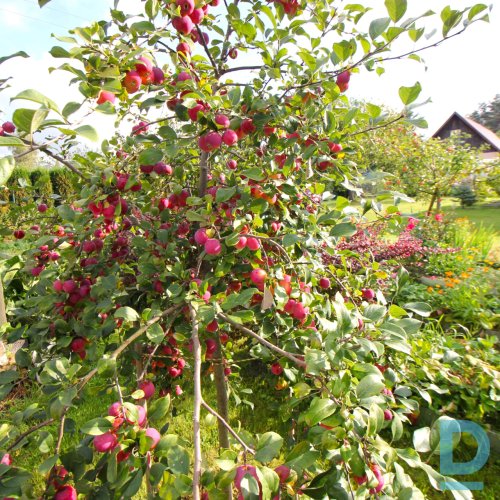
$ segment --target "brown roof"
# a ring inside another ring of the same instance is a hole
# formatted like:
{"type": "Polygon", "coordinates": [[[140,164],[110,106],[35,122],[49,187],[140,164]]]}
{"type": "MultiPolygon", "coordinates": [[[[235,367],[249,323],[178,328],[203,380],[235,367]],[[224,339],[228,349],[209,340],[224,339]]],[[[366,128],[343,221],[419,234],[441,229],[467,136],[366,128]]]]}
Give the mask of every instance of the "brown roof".
{"type": "Polygon", "coordinates": [[[492,146],[497,152],[500,152],[500,138],[492,131],[480,124],[469,118],[464,117],[455,111],[445,122],[433,135],[432,137],[439,137],[443,129],[445,129],[449,122],[455,118],[457,118],[461,121],[474,132],[478,135],[486,142],[492,146]]]}

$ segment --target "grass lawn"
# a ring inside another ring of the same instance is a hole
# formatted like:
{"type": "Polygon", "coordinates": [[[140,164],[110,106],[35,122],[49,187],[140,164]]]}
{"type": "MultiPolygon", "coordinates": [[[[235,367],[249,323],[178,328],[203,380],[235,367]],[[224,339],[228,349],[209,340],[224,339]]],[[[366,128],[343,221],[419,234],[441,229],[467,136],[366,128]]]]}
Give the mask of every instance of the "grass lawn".
{"type": "MultiPolygon", "coordinates": [[[[293,441],[290,418],[285,421],[280,417],[280,406],[287,392],[274,390],[275,377],[262,370],[257,362],[257,368],[248,366],[245,371],[250,370],[255,376],[243,378],[249,381],[253,394],[249,398],[256,404],[253,409],[246,405],[235,406],[234,399],[230,397],[230,421],[234,429],[244,429],[253,433],[273,430],[280,433],[289,442],[293,441]]],[[[68,417],[74,419],[77,427],[91,419],[105,414],[109,404],[117,399],[109,392],[96,392],[106,382],[97,376],[89,386],[90,393],[80,406],[69,412],[68,417]]],[[[192,440],[192,409],[193,399],[188,387],[189,381],[185,380],[185,393],[175,400],[176,415],[168,420],[169,426],[167,433],[177,434],[188,442],[192,440]]],[[[484,491],[474,492],[474,499],[494,500],[499,489],[500,467],[497,456],[491,456],[487,465],[480,471],[470,476],[456,479],[484,482],[484,491]]],[[[202,449],[205,463],[209,466],[213,466],[218,453],[217,425],[205,418],[207,414],[202,411],[202,449]]],[[[0,423],[8,421],[13,413],[33,403],[42,403],[48,399],[34,386],[24,397],[11,401],[6,405],[0,406],[0,423]]],[[[16,464],[31,471],[36,471],[37,466],[51,455],[44,455],[35,447],[31,446],[12,453],[16,464]]],[[[431,487],[424,472],[405,467],[418,487],[424,492],[425,498],[435,499],[442,498],[453,499],[451,493],[438,492],[431,487]]],[[[461,446],[454,454],[454,461],[465,462],[474,457],[475,451],[461,446]]],[[[203,393],[206,401],[215,408],[215,391],[213,385],[207,380],[204,384],[203,393]]],[[[84,436],[78,433],[66,435],[63,441],[63,450],[81,440],[84,436]]],[[[44,480],[43,475],[35,474],[35,494],[43,490],[44,480]]],[[[405,448],[411,444],[411,436],[407,434],[397,443],[398,447],[405,448]]],[[[439,457],[433,457],[430,462],[435,469],[439,470],[439,457]]],[[[143,487],[134,498],[139,499],[148,498],[143,487]]],[[[284,455],[269,464],[273,467],[284,462],[284,455]]],[[[48,428],[55,433],[56,426],[48,428]]]]}

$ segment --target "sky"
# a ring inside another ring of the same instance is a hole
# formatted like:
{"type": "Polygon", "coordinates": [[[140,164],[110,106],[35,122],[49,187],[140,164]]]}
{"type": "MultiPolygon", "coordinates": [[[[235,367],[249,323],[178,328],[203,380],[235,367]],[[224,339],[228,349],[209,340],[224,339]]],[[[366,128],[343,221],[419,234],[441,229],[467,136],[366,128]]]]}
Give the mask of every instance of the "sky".
{"type": "MultiPolygon", "coordinates": [[[[403,109],[397,93],[400,86],[411,86],[418,80],[424,88],[419,101],[432,100],[417,110],[429,123],[427,134],[431,134],[455,111],[465,115],[474,111],[480,103],[490,101],[500,90],[500,68],[498,52],[500,47],[500,2],[495,0],[496,5],[490,15],[491,23],[476,23],[463,34],[421,54],[425,61],[425,65],[412,61],[393,61],[386,64],[386,73],[381,76],[364,71],[351,79],[349,94],[353,97],[388,106],[396,111],[403,109]]],[[[68,29],[96,20],[105,19],[114,0],[53,0],[41,10],[35,0],[0,0],[0,57],[22,50],[31,55],[30,59],[15,58],[0,65],[0,79],[12,77],[10,88],[0,94],[0,108],[4,113],[0,119],[8,119],[12,110],[9,106],[9,98],[27,88],[35,88],[60,103],[78,99],[79,95],[75,88],[69,88],[69,74],[59,71],[49,74],[47,68],[60,65],[62,61],[53,59],[48,52],[53,45],[64,45],[51,37],[52,32],[64,36],[68,29]]],[[[475,2],[464,0],[409,0],[409,15],[429,9],[439,11],[446,5],[451,4],[452,8],[460,9],[475,2]]],[[[96,118],[102,136],[108,136],[113,128],[113,117],[100,115],[96,118]]],[[[367,0],[363,2],[373,8],[373,17],[386,17],[383,0],[367,0]]],[[[120,0],[120,7],[129,12],[140,12],[141,4],[140,0],[120,0]]],[[[408,43],[403,49],[414,48],[408,43]]]]}

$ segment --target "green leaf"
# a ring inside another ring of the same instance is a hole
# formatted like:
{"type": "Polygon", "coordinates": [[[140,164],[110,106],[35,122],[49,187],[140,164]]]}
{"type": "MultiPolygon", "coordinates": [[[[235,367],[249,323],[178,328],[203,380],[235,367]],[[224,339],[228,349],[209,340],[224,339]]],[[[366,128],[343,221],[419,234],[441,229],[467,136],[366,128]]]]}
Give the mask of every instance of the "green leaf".
{"type": "Polygon", "coordinates": [[[271,461],[274,458],[278,456],[281,448],[283,444],[283,438],[278,434],[274,432],[267,432],[260,436],[257,444],[255,458],[260,462],[266,463],[271,461]]]}
{"type": "Polygon", "coordinates": [[[404,305],[404,308],[416,313],[417,314],[423,317],[429,317],[432,312],[432,308],[429,304],[421,302],[412,302],[404,305]]]}
{"type": "Polygon", "coordinates": [[[319,423],[323,420],[332,415],[336,411],[337,407],[330,399],[323,399],[315,397],[312,401],[310,406],[308,410],[304,413],[302,415],[307,425],[311,426],[315,425],[319,423]]]}
{"type": "Polygon", "coordinates": [[[4,371],[0,372],[0,385],[2,385],[10,383],[18,379],[19,377],[19,372],[16,370],[7,370],[9,371],[4,371]]]}
{"type": "Polygon", "coordinates": [[[109,358],[100,358],[97,364],[98,374],[105,376],[109,376],[113,375],[116,371],[116,359],[107,357],[109,358]]]}
{"type": "Polygon", "coordinates": [[[412,87],[406,87],[402,86],[399,90],[399,95],[404,105],[408,105],[415,101],[419,96],[422,90],[421,84],[418,82],[412,87]]]}
{"type": "Polygon", "coordinates": [[[38,0],[39,7],[41,8],[50,2],[52,0],[38,0]]]}
{"type": "Polygon", "coordinates": [[[138,469],[138,470],[129,482],[126,489],[123,493],[124,498],[132,498],[136,495],[140,488],[142,483],[143,473],[142,469],[138,469]]]}
{"type": "Polygon", "coordinates": [[[100,435],[105,433],[109,431],[114,427],[111,421],[105,418],[96,418],[89,421],[84,424],[80,429],[82,433],[94,436],[100,435]]]}
{"type": "Polygon", "coordinates": [[[356,388],[356,394],[359,399],[363,399],[380,394],[381,390],[385,387],[385,385],[380,375],[373,374],[369,374],[362,379],[359,383],[356,388]]]}
{"type": "Polygon", "coordinates": [[[47,117],[49,110],[45,108],[38,108],[40,109],[36,110],[33,116],[30,127],[30,133],[33,134],[38,130],[40,129],[43,123],[47,117]]]}
{"type": "Polygon", "coordinates": [[[162,160],[163,156],[163,151],[153,148],[148,148],[150,149],[146,149],[139,154],[138,160],[141,165],[153,165],[157,163],[162,160]]]}
{"type": "Polygon", "coordinates": [[[25,146],[25,145],[20,139],[16,137],[0,136],[0,147],[8,147],[25,146]]]}
{"type": "Polygon", "coordinates": [[[400,318],[402,317],[407,316],[407,312],[402,308],[394,304],[392,304],[389,308],[389,315],[394,318],[400,318]]]}
{"type": "Polygon", "coordinates": [[[224,301],[221,305],[223,310],[228,310],[234,308],[238,306],[247,306],[254,294],[259,291],[255,288],[251,288],[245,290],[240,293],[231,293],[224,301]]]}
{"type": "Polygon", "coordinates": [[[12,120],[16,126],[19,131],[26,132],[30,133],[31,129],[31,124],[36,111],[32,109],[22,108],[15,110],[12,116],[12,120]]]}
{"type": "Polygon", "coordinates": [[[244,500],[259,500],[260,496],[260,492],[259,485],[257,481],[253,476],[248,473],[246,473],[241,480],[240,485],[240,491],[242,495],[244,500]]]}
{"type": "Polygon", "coordinates": [[[147,338],[153,342],[155,344],[159,344],[164,340],[165,336],[165,334],[162,328],[158,323],[154,323],[147,329],[146,334],[147,338]]]}
{"type": "Polygon", "coordinates": [[[190,460],[189,454],[186,449],[178,445],[173,445],[167,452],[167,457],[169,465],[169,469],[175,474],[189,474],[190,460]]]}
{"type": "Polygon", "coordinates": [[[138,320],[140,316],[139,315],[135,310],[130,307],[126,306],[124,306],[116,310],[114,314],[114,318],[121,318],[127,321],[133,322],[138,320]]]}
{"type": "Polygon", "coordinates": [[[233,187],[224,188],[220,188],[217,190],[216,197],[216,202],[221,203],[226,201],[233,197],[237,190],[236,186],[231,186],[233,187]]]}
{"type": "Polygon", "coordinates": [[[94,127],[93,127],[89,125],[83,125],[73,130],[77,133],[77,134],[91,141],[96,142],[98,141],[99,137],[97,132],[94,127]]]}
{"type": "Polygon", "coordinates": [[[306,348],[305,355],[306,369],[306,373],[314,375],[319,375],[323,371],[329,370],[331,368],[326,352],[321,350],[311,349],[306,348]]]}
{"type": "Polygon", "coordinates": [[[283,237],[282,244],[285,248],[286,247],[292,246],[301,240],[300,236],[299,236],[295,234],[288,233],[283,237]]]}
{"type": "Polygon", "coordinates": [[[151,404],[148,409],[148,419],[154,422],[158,422],[163,420],[168,412],[170,405],[171,401],[170,394],[166,396],[155,400],[151,404]]]}
{"type": "Polygon", "coordinates": [[[407,0],[385,0],[385,5],[388,13],[392,21],[397,22],[403,17],[407,10],[407,0]]]}
{"type": "Polygon", "coordinates": [[[4,186],[9,179],[15,167],[15,160],[13,156],[5,156],[0,159],[0,186],[4,186]]]}
{"type": "Polygon", "coordinates": [[[484,4],[477,4],[470,8],[470,10],[468,16],[469,21],[470,21],[479,14],[484,11],[488,9],[488,6],[484,4]]]}
{"type": "Polygon", "coordinates": [[[40,104],[46,108],[50,109],[58,113],[59,113],[59,109],[56,103],[36,90],[32,89],[28,89],[23,91],[11,99],[11,101],[22,99],[20,100],[27,100],[35,102],[40,104]]]}
{"type": "Polygon", "coordinates": [[[373,20],[370,24],[369,29],[369,34],[370,36],[373,40],[380,36],[389,26],[390,24],[390,18],[381,18],[373,20]]]}
{"type": "Polygon", "coordinates": [[[0,57],[0,64],[1,64],[8,60],[12,58],[19,57],[27,58],[30,57],[26,52],[22,51],[19,51],[15,53],[8,56],[0,57]]]}
{"type": "Polygon", "coordinates": [[[357,229],[355,225],[351,223],[339,223],[332,228],[331,233],[330,231],[331,236],[338,237],[348,237],[353,235],[356,233],[357,229]]]}

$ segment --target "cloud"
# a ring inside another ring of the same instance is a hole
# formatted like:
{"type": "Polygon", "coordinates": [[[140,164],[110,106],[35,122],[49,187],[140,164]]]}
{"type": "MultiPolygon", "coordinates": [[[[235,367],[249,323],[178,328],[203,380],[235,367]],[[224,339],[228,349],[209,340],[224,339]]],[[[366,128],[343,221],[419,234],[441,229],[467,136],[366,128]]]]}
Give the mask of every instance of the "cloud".
{"type": "Polygon", "coordinates": [[[12,3],[7,3],[0,6],[0,11],[2,18],[2,23],[10,27],[23,28],[26,24],[26,18],[24,17],[26,13],[23,8],[19,5],[12,3]]]}

